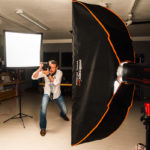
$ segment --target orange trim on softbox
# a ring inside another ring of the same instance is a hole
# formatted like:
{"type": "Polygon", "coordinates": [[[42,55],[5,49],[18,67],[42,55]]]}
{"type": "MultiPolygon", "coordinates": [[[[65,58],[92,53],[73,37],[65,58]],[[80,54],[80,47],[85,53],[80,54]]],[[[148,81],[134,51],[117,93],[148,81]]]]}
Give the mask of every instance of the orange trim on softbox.
{"type": "Polygon", "coordinates": [[[107,38],[110,44],[117,59],[120,65],[120,63],[121,63],[116,51],[110,39],[110,35],[106,28],[104,26],[101,22],[93,13],[88,7],[81,2],[77,1],[72,0],[74,1],[72,2],[76,2],[80,4],[88,10],[89,12],[95,19],[100,25],[104,30],[107,35],[107,38]]]}
{"type": "MultiPolygon", "coordinates": [[[[80,4],[88,10],[91,15],[95,18],[98,23],[99,23],[106,33],[108,37],[107,37],[110,44],[117,59],[120,65],[121,62],[113,45],[110,39],[110,35],[106,28],[104,26],[101,22],[93,13],[88,7],[81,2],[73,0],[72,1],[72,2],[76,2],[80,4]]],[[[118,88],[116,92],[113,95],[107,105],[107,109],[99,121],[87,135],[82,138],[83,139],[78,142],[79,143],[73,144],[73,146],[77,145],[81,143],[90,136],[90,133],[91,135],[93,131],[97,128],[104,118],[109,110],[109,107],[114,97],[119,89],[123,83],[121,83],[118,88]]],[[[132,106],[134,93],[135,87],[134,87],[132,99],[131,105],[128,107],[128,111],[127,112],[124,120],[125,120],[131,107],[132,106]]],[[[127,61],[129,60],[125,61],[123,62],[133,62],[131,61],[127,61]]],[[[116,130],[113,132],[114,133],[116,130]]]]}

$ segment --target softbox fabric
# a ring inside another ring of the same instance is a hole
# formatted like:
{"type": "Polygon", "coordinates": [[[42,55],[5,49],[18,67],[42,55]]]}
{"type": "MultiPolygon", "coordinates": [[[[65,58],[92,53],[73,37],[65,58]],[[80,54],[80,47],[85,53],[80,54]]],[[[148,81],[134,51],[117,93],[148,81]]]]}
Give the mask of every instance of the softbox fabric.
{"type": "Polygon", "coordinates": [[[76,145],[82,143],[105,138],[116,130],[120,125],[125,118],[131,106],[132,102],[133,93],[134,87],[133,85],[126,85],[122,83],[119,87],[116,93],[113,93],[114,89],[114,82],[116,79],[116,75],[117,69],[120,63],[125,62],[129,62],[134,63],[134,52],[132,46],[132,42],[130,38],[129,34],[124,24],[121,19],[109,10],[100,6],[86,4],[78,1],[73,1],[73,88],[72,97],[73,101],[72,110],[72,145],[76,145]]]}

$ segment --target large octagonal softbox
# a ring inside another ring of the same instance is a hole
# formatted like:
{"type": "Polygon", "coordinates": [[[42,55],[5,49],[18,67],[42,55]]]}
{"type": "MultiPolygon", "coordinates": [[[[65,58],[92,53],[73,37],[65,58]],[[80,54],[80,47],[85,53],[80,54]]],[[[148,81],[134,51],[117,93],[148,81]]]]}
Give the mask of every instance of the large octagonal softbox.
{"type": "Polygon", "coordinates": [[[82,143],[105,138],[114,132],[121,124],[127,115],[130,108],[132,104],[133,93],[134,89],[134,85],[126,85],[122,82],[114,94],[114,83],[116,79],[116,74],[119,64],[126,62],[134,63],[134,53],[131,40],[127,29],[123,21],[118,16],[108,9],[100,6],[87,4],[77,1],[73,1],[73,91],[72,122],[72,145],[76,145],[82,143]]]}

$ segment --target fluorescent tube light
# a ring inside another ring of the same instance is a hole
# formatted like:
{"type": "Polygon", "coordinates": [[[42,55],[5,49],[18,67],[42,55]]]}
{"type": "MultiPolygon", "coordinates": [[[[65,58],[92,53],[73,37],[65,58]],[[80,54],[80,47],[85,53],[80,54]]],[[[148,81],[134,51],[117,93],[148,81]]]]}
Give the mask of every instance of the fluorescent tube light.
{"type": "Polygon", "coordinates": [[[39,27],[44,30],[48,30],[48,28],[41,24],[37,21],[36,22],[33,18],[32,20],[32,17],[31,17],[25,13],[22,9],[18,9],[17,11],[16,9],[16,13],[27,20],[39,27]]]}

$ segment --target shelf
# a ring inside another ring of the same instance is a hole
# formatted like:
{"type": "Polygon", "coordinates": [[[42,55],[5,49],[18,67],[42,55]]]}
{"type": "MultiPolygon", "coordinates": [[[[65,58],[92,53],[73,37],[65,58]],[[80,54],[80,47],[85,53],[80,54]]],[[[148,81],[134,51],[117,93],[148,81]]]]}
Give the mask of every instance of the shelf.
{"type": "Polygon", "coordinates": [[[0,101],[7,99],[12,98],[17,96],[16,91],[15,89],[9,89],[11,90],[0,91],[0,101]]]}
{"type": "Polygon", "coordinates": [[[2,86],[13,85],[14,85],[18,82],[14,81],[9,81],[11,82],[0,82],[0,87],[2,86]]]}
{"type": "Polygon", "coordinates": [[[15,97],[17,96],[16,89],[16,83],[18,82],[14,81],[10,81],[12,82],[0,82],[0,87],[4,87],[1,91],[0,89],[0,101],[15,97]],[[8,89],[6,87],[10,87],[8,89]],[[12,88],[10,88],[11,85],[12,88]]]}

